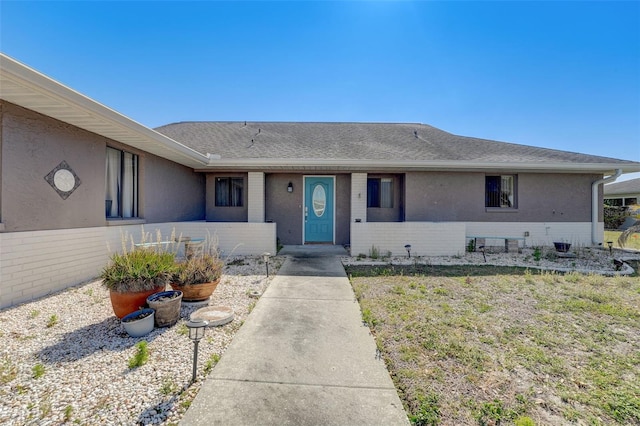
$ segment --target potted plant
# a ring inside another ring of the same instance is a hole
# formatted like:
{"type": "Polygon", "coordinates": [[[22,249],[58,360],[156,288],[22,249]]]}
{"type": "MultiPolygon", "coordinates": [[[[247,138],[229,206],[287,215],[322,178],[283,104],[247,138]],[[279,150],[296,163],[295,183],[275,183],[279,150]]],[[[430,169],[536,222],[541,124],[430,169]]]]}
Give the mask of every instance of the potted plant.
{"type": "Polygon", "coordinates": [[[111,256],[109,264],[104,268],[100,276],[103,280],[103,284],[110,292],[110,297],[115,315],[120,318],[145,306],[147,297],[155,293],[165,290],[166,286],[170,281],[175,268],[175,253],[165,251],[158,247],[150,246],[125,250],[121,253],[116,253],[111,256]]]}
{"type": "Polygon", "coordinates": [[[150,308],[146,308],[137,310],[126,315],[120,320],[126,332],[132,337],[140,337],[145,335],[152,331],[154,327],[154,310],[150,308]]]}
{"type": "Polygon", "coordinates": [[[146,301],[149,307],[155,310],[155,325],[158,327],[166,327],[174,325],[180,317],[180,311],[183,294],[181,291],[173,290],[168,291],[162,291],[151,295],[147,297],[146,301]]]}
{"type": "Polygon", "coordinates": [[[555,248],[557,252],[565,253],[568,252],[571,246],[571,243],[567,243],[567,242],[562,241],[560,242],[555,242],[553,243],[555,248]]]}
{"type": "Polygon", "coordinates": [[[209,298],[217,286],[221,277],[224,264],[219,258],[217,251],[213,250],[208,250],[189,258],[178,264],[171,283],[171,287],[175,290],[179,290],[183,292],[183,301],[192,302],[203,301],[209,298]]]}

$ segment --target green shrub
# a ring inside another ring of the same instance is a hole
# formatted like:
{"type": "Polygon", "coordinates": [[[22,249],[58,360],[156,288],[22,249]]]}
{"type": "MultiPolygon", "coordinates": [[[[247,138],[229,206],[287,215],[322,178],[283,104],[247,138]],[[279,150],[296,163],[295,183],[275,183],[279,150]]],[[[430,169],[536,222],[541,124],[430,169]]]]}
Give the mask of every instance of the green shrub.
{"type": "Polygon", "coordinates": [[[535,426],[535,423],[530,417],[526,416],[522,416],[524,417],[520,417],[515,420],[515,426],[535,426]]]}
{"type": "Polygon", "coordinates": [[[204,253],[203,254],[192,257],[178,264],[172,280],[176,285],[193,285],[217,281],[221,277],[224,264],[216,254],[204,253]]]}
{"type": "Polygon", "coordinates": [[[54,326],[58,323],[59,320],[57,315],[56,314],[52,314],[49,318],[49,319],[46,325],[47,328],[50,328],[54,326]]]}
{"type": "Polygon", "coordinates": [[[366,308],[362,308],[362,319],[365,324],[370,327],[374,327],[377,323],[376,319],[374,318],[373,314],[370,309],[366,308]]]}
{"type": "Polygon", "coordinates": [[[630,214],[628,207],[616,206],[612,206],[604,205],[604,221],[605,229],[618,229],[630,214]]]}
{"type": "Polygon", "coordinates": [[[483,403],[477,415],[477,419],[480,425],[500,424],[501,421],[505,419],[505,410],[502,401],[495,399],[494,401],[483,403]]]}
{"type": "Polygon", "coordinates": [[[64,410],[64,421],[67,422],[71,420],[71,417],[73,412],[73,408],[71,405],[67,405],[64,410]]]}
{"type": "Polygon", "coordinates": [[[148,343],[143,340],[136,344],[137,351],[133,357],[129,359],[128,365],[130,369],[142,366],[148,361],[149,356],[148,347],[148,343]]]}
{"type": "Polygon", "coordinates": [[[170,283],[175,267],[175,246],[179,240],[172,234],[168,244],[162,238],[160,231],[156,231],[155,242],[143,228],[140,244],[134,244],[133,237],[126,234],[121,237],[122,249],[120,253],[111,254],[109,265],[104,267],[100,275],[104,286],[109,290],[121,293],[136,292],[152,290],[160,286],[165,286],[170,283]]]}
{"type": "Polygon", "coordinates": [[[468,242],[467,247],[467,252],[475,252],[475,239],[472,239],[468,242]]]}
{"type": "Polygon", "coordinates": [[[110,264],[103,269],[100,277],[103,281],[103,285],[108,289],[117,292],[135,292],[151,290],[161,285],[166,285],[170,283],[175,267],[174,263],[175,257],[174,253],[160,251],[150,248],[144,248],[113,254],[110,259],[110,264]]]}
{"type": "Polygon", "coordinates": [[[210,358],[206,361],[204,370],[205,374],[209,374],[215,365],[219,362],[220,358],[220,355],[213,353],[210,358]]]}
{"type": "Polygon", "coordinates": [[[0,384],[6,384],[12,381],[17,377],[18,369],[16,365],[5,355],[0,362],[0,384]]]}
{"type": "Polygon", "coordinates": [[[539,246],[534,248],[533,257],[535,261],[539,261],[541,260],[542,252],[539,246]]]}
{"type": "Polygon", "coordinates": [[[43,364],[37,363],[39,364],[34,365],[32,369],[32,376],[35,380],[41,377],[45,374],[45,368],[43,364]]]}
{"type": "Polygon", "coordinates": [[[417,426],[434,426],[440,424],[440,412],[438,402],[438,396],[434,394],[431,394],[420,398],[420,405],[417,411],[409,416],[411,422],[417,426]]]}

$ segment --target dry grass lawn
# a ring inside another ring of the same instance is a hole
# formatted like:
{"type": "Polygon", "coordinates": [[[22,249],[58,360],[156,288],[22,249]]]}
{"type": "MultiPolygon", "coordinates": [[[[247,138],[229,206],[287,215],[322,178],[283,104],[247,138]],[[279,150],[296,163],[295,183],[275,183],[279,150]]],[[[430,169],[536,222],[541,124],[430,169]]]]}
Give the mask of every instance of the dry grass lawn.
{"type": "MultiPolygon", "coordinates": [[[[640,250],[640,233],[633,233],[627,241],[625,248],[629,249],[640,250]]],[[[613,241],[613,247],[620,248],[618,243],[618,239],[623,231],[605,231],[604,236],[604,241],[613,241]]]]}
{"type": "Polygon", "coordinates": [[[363,319],[371,328],[379,348],[412,421],[419,425],[499,424],[534,425],[583,424],[587,425],[640,424],[640,277],[610,277],[530,272],[522,269],[493,267],[359,266],[346,268],[362,310],[363,319]]]}

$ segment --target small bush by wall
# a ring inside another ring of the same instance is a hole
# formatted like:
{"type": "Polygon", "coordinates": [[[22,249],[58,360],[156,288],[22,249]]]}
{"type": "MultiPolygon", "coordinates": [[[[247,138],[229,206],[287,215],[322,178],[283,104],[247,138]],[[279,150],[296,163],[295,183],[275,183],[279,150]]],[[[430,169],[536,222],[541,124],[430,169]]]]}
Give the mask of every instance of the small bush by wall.
{"type": "Polygon", "coordinates": [[[629,215],[630,215],[628,207],[604,205],[604,221],[605,229],[609,230],[613,230],[618,229],[629,215]]]}

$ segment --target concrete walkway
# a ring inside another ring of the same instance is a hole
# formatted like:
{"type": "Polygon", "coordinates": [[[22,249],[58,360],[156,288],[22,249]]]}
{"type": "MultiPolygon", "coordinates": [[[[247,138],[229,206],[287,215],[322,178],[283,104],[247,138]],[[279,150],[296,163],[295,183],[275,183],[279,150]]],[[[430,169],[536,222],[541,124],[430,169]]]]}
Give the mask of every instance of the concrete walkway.
{"type": "Polygon", "coordinates": [[[377,358],[374,340],[362,322],[359,307],[338,256],[344,253],[342,247],[326,246],[324,250],[314,246],[287,246],[281,253],[288,254],[287,259],[204,384],[182,421],[184,425],[409,425],[407,417],[383,361],[377,358]]]}

